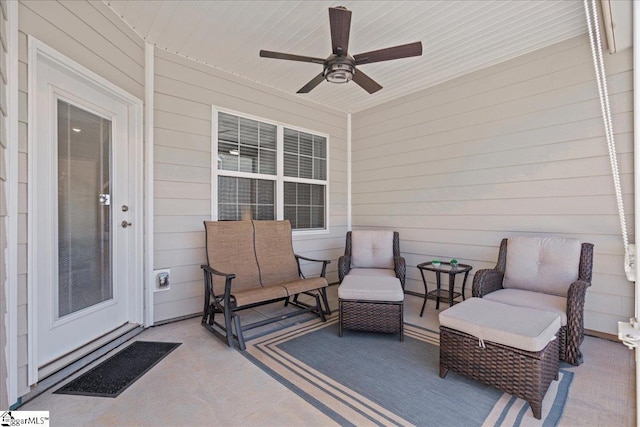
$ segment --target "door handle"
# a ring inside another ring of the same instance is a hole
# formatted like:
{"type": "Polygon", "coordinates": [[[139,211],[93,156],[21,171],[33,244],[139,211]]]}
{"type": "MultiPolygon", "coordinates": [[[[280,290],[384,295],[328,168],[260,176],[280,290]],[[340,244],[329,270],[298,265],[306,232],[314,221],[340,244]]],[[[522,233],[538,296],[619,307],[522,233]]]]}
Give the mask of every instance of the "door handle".
{"type": "Polygon", "coordinates": [[[132,224],[132,223],[125,220],[124,219],[121,223],[122,228],[126,228],[133,225],[132,224]]]}
{"type": "Polygon", "coordinates": [[[103,206],[109,206],[110,204],[110,194],[99,194],[98,197],[99,204],[103,206]]]}

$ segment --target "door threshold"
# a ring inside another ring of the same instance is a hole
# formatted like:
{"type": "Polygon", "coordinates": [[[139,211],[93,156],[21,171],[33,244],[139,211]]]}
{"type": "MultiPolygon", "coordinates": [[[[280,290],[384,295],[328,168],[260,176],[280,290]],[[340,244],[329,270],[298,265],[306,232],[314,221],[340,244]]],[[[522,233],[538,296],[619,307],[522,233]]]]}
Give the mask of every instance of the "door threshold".
{"type": "Polygon", "coordinates": [[[78,349],[40,368],[38,372],[39,379],[37,384],[31,387],[30,392],[20,398],[20,404],[26,403],[62,381],[63,381],[101,357],[134,337],[145,330],[141,325],[128,323],[78,349]]]}
{"type": "Polygon", "coordinates": [[[117,338],[138,327],[138,324],[126,323],[125,324],[77,349],[66,354],[50,362],[43,366],[38,368],[38,374],[39,382],[54,373],[73,363],[74,361],[79,360],[117,338]]]}

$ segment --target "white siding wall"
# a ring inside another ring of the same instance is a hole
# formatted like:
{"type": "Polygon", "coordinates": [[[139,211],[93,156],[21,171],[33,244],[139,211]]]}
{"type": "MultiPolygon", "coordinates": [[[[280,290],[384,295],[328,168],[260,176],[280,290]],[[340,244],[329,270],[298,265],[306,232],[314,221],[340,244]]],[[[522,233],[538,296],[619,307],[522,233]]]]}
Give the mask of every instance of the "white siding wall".
{"type": "Polygon", "coordinates": [[[29,392],[27,370],[27,213],[27,193],[28,189],[27,174],[27,129],[28,125],[27,108],[28,87],[27,70],[28,65],[27,42],[27,35],[33,36],[139,98],[144,99],[144,42],[101,2],[73,1],[21,1],[19,10],[19,199],[18,264],[18,396],[29,392]]]}
{"type": "MultiPolygon", "coordinates": [[[[163,51],[156,50],[155,69],[154,164],[155,240],[154,269],[171,268],[171,290],[156,292],[154,300],[154,319],[159,321],[202,311],[203,292],[201,264],[206,262],[203,220],[211,219],[211,105],[304,128],[329,135],[330,219],[330,233],[294,238],[294,248],[298,253],[315,258],[327,258],[335,260],[343,253],[346,228],[347,180],[346,115],[305,101],[291,95],[271,89],[163,51]]],[[[337,281],[337,267],[334,261],[328,268],[328,278],[331,283],[337,281]]]]}
{"type": "MultiPolygon", "coordinates": [[[[408,262],[408,289],[423,292],[423,286],[416,264],[438,257],[445,260],[455,257],[477,269],[494,267],[500,239],[512,235],[554,235],[572,237],[595,244],[594,274],[592,285],[587,294],[585,327],[590,329],[610,333],[616,333],[618,320],[626,320],[633,314],[633,285],[625,279],[623,271],[623,252],[608,156],[588,38],[584,35],[356,114],[353,118],[353,228],[378,227],[399,230],[401,237],[401,249],[408,262]]],[[[633,134],[632,53],[630,49],[614,55],[605,55],[614,127],[618,149],[628,226],[633,226],[633,134]]],[[[470,276],[466,292],[470,295],[472,280],[470,276]]]]}
{"type": "Polygon", "coordinates": [[[7,129],[7,52],[8,43],[7,34],[6,0],[0,0],[0,318],[2,322],[0,329],[0,408],[8,408],[7,371],[6,342],[7,344],[6,327],[7,300],[6,302],[7,270],[6,258],[7,250],[8,213],[7,204],[8,199],[7,170],[7,154],[8,150],[7,129]]]}

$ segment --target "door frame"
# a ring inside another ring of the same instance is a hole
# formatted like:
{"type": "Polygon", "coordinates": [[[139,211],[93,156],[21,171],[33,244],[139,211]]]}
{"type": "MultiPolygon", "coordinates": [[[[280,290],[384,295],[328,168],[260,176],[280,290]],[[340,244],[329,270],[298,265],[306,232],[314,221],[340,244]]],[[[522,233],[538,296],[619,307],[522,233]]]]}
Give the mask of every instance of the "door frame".
{"type": "Polygon", "coordinates": [[[29,87],[28,98],[28,221],[28,276],[27,287],[28,303],[27,322],[28,344],[28,381],[31,386],[38,382],[37,320],[38,312],[35,280],[36,272],[44,257],[51,256],[46,253],[52,243],[36,233],[36,225],[41,219],[40,213],[44,209],[36,198],[34,189],[40,180],[50,178],[40,176],[35,166],[35,154],[38,140],[36,120],[37,90],[38,61],[45,60],[51,65],[63,72],[112,96],[127,106],[129,122],[128,170],[130,178],[130,204],[135,208],[131,210],[130,220],[137,225],[131,228],[133,245],[130,256],[129,283],[132,287],[130,303],[129,318],[130,323],[143,324],[145,303],[144,292],[143,258],[144,240],[143,214],[144,206],[143,177],[144,166],[143,159],[143,101],[35,38],[29,34],[28,39],[28,55],[29,59],[28,74],[29,87]]]}

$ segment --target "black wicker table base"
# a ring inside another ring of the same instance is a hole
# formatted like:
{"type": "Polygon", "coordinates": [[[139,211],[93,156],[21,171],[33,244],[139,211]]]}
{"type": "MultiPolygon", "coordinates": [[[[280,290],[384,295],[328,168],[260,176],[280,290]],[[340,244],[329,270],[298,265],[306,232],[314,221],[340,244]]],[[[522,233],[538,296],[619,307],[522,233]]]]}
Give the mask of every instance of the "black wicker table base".
{"type": "Polygon", "coordinates": [[[348,329],[372,332],[389,333],[399,333],[401,342],[404,338],[403,307],[403,301],[376,301],[354,300],[339,299],[339,336],[343,336],[343,329],[348,329]]]}
{"type": "Polygon", "coordinates": [[[553,340],[542,350],[538,352],[530,352],[484,340],[484,347],[480,347],[478,338],[453,329],[440,326],[440,377],[444,379],[449,369],[467,377],[484,383],[523,399],[529,403],[536,419],[541,419],[543,399],[552,381],[558,379],[559,359],[559,348],[558,339],[553,340]]]}

